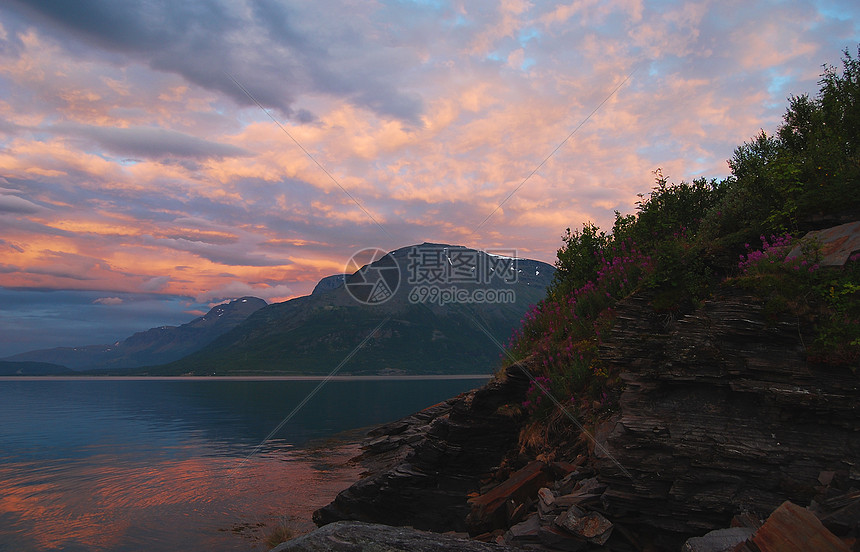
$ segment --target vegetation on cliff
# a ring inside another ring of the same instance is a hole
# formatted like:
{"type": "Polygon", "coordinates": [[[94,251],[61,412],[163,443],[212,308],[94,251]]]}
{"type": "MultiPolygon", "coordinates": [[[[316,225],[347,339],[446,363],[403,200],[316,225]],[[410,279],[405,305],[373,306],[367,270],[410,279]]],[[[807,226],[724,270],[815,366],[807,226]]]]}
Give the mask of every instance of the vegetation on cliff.
{"type": "Polygon", "coordinates": [[[545,298],[527,313],[508,343],[508,362],[535,355],[536,379],[523,406],[537,424],[546,424],[561,415],[544,397],[542,386],[585,418],[612,410],[620,389],[619,377],[600,363],[599,344],[613,324],[615,303],[637,291],[648,290],[652,308],[669,322],[697,307],[721,286],[739,286],[760,296],[770,314],[792,313],[812,338],[805,343],[808,362],[856,367],[860,359],[860,256],[854,254],[843,268],[821,268],[821,245],[809,240],[797,241],[809,231],[860,219],[860,71],[860,47],[856,58],[845,49],[841,70],[825,65],[816,97],[793,96],[776,134],[761,133],[737,148],[728,163],[732,173],[727,179],[672,183],[657,169],[655,187],[638,202],[635,214],[617,215],[612,229],[607,233],[588,221],[580,230],[567,230],[558,253],[556,274],[545,298]],[[785,257],[800,242],[799,254],[785,257]]]}

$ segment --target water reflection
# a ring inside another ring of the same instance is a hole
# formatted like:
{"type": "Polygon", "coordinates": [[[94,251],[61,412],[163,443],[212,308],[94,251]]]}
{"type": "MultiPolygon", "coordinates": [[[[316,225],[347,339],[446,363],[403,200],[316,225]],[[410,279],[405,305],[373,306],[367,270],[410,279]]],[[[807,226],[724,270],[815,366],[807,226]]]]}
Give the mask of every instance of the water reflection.
{"type": "Polygon", "coordinates": [[[17,550],[175,550],[179,548],[217,550],[241,550],[264,549],[260,541],[282,520],[298,530],[310,530],[308,512],[324,504],[358,477],[358,469],[345,465],[346,461],[358,452],[357,446],[343,445],[333,450],[326,450],[322,456],[287,452],[286,461],[271,455],[254,458],[236,469],[239,459],[209,456],[154,462],[145,465],[111,455],[100,455],[81,460],[0,464],[0,543],[17,550]],[[290,497],[302,496],[300,503],[290,497]]]}
{"type": "Polygon", "coordinates": [[[344,430],[391,420],[475,386],[476,381],[366,382],[331,382],[257,454],[248,455],[318,382],[204,381],[1,381],[0,386],[0,550],[98,550],[109,551],[199,549],[216,551],[265,549],[260,541],[280,522],[302,531],[312,528],[308,514],[358,478],[358,469],[343,464],[359,451],[356,445],[310,442],[344,430]]]}

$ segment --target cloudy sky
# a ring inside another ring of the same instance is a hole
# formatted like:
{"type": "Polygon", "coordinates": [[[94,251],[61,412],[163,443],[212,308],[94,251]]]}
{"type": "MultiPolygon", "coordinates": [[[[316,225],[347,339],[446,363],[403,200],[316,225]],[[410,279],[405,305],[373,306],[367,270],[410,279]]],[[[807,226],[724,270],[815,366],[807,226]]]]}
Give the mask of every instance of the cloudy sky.
{"type": "Polygon", "coordinates": [[[366,247],[391,249],[425,241],[517,250],[519,255],[553,263],[563,229],[590,220],[607,228],[615,211],[633,212],[638,194],[649,191],[658,166],[673,181],[724,177],[733,149],[762,129],[773,130],[779,123],[789,95],[815,92],[823,63],[838,65],[843,48],[855,52],[860,38],[860,9],[854,1],[805,2],[582,0],[559,2],[422,0],[301,2],[268,0],[7,2],[0,9],[0,357],[40,347],[110,342],[151,326],[186,322],[218,301],[251,294],[273,302],[307,294],[319,278],[342,271],[353,251],[366,247]]]}

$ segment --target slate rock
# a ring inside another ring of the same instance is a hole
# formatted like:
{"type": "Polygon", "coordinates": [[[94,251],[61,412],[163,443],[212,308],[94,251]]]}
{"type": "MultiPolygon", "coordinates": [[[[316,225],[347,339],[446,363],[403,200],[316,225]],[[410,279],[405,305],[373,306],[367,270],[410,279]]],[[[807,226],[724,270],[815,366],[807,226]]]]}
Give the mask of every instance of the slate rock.
{"type": "Polygon", "coordinates": [[[810,330],[791,315],[765,316],[764,301],[744,291],[726,286],[695,310],[669,317],[654,311],[649,292],[638,293],[617,304],[615,324],[600,347],[601,358],[611,372],[617,371],[625,385],[613,423],[596,432],[595,459],[600,481],[609,485],[603,496],[606,516],[636,532],[652,536],[658,547],[677,550],[689,538],[729,526],[733,516],[742,511],[773,512],[785,499],[807,504],[820,492],[820,472],[835,470],[849,488],[858,476],[844,467],[860,459],[860,375],[847,366],[825,366],[809,362],[804,345],[814,340],[810,330]]]}
{"type": "Polygon", "coordinates": [[[860,491],[855,490],[847,493],[836,494],[827,498],[823,497],[819,500],[813,501],[809,508],[829,531],[840,537],[852,535],[860,537],[860,491]]]}
{"type": "Polygon", "coordinates": [[[596,512],[591,512],[585,513],[577,507],[573,506],[555,519],[555,524],[578,537],[589,540],[596,544],[604,544],[610,537],[613,525],[610,521],[600,514],[596,512]]]}
{"type": "Polygon", "coordinates": [[[600,505],[602,494],[592,494],[588,493],[582,494],[577,492],[557,497],[554,502],[554,505],[562,509],[566,509],[573,505],[581,507],[586,506],[600,505]]]}
{"type": "Polygon", "coordinates": [[[517,543],[528,542],[538,542],[538,532],[541,526],[539,516],[533,515],[525,520],[511,527],[508,531],[507,536],[511,542],[517,543]]]}
{"type": "Polygon", "coordinates": [[[562,461],[555,461],[550,463],[549,468],[555,479],[561,479],[576,471],[581,464],[585,461],[585,457],[583,455],[579,455],[577,459],[573,463],[562,461]]]}
{"type": "Polygon", "coordinates": [[[573,552],[585,549],[588,545],[588,541],[573,536],[555,527],[550,525],[539,528],[538,535],[541,544],[554,550],[573,552]]]}
{"type": "Polygon", "coordinates": [[[807,551],[826,552],[851,552],[847,545],[827,529],[812,512],[787,500],[770,515],[766,521],[749,540],[759,552],[803,552],[807,551]]]}
{"type": "MultiPolygon", "coordinates": [[[[502,406],[523,401],[530,381],[518,362],[507,368],[503,378],[493,380],[483,387],[372,431],[368,435],[373,439],[359,461],[362,466],[368,467],[368,475],[340,493],[332,503],[314,512],[313,519],[319,526],[338,521],[350,520],[408,526],[435,531],[466,531],[466,515],[471,511],[466,496],[480,487],[482,481],[500,464],[506,453],[516,445],[519,431],[519,421],[502,406]]],[[[500,520],[470,533],[479,534],[503,526],[507,521],[505,499],[496,504],[500,520]]]]}
{"type": "Polygon", "coordinates": [[[507,546],[464,539],[449,535],[426,532],[414,529],[350,521],[342,521],[327,525],[308,534],[293,539],[274,548],[271,552],[433,552],[444,550],[455,552],[509,552],[516,550],[507,546]]]}
{"type": "Polygon", "coordinates": [[[469,531],[473,534],[480,533],[500,527],[506,522],[503,506],[511,501],[515,503],[522,503],[529,498],[535,495],[547,482],[546,463],[537,460],[531,462],[521,469],[511,474],[509,478],[483,495],[469,499],[471,510],[466,520],[469,531]]]}
{"type": "Polygon", "coordinates": [[[694,537],[687,540],[682,550],[684,552],[731,552],[738,544],[742,543],[754,534],[755,530],[747,527],[731,527],[733,528],[722,529],[711,531],[700,537],[694,537]]]}
{"type": "Polygon", "coordinates": [[[544,505],[548,506],[552,506],[555,502],[555,498],[551,490],[545,487],[543,487],[538,490],[538,496],[540,500],[544,505]]]}

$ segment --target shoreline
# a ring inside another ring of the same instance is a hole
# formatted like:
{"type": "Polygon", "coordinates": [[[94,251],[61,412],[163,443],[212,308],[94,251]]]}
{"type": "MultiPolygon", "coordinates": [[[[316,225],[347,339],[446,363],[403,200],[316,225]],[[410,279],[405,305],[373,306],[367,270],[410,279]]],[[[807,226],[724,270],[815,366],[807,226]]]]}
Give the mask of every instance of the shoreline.
{"type": "MultiPolygon", "coordinates": [[[[291,530],[293,538],[310,533],[318,528],[312,518],[313,512],[333,500],[339,493],[360,480],[364,468],[355,462],[356,458],[362,454],[367,428],[347,430],[331,436],[314,439],[293,451],[292,459],[301,459],[316,466],[325,476],[325,483],[319,484],[326,489],[317,496],[316,500],[292,509],[289,513],[284,511],[272,512],[270,522],[259,528],[258,538],[263,541],[281,525],[291,530]]],[[[283,475],[289,477],[288,469],[283,475]]]]}
{"type": "Polygon", "coordinates": [[[490,380],[494,374],[429,374],[427,375],[346,375],[324,376],[311,375],[255,376],[251,375],[245,376],[110,376],[76,375],[36,376],[32,375],[10,376],[0,376],[0,382],[7,381],[374,381],[469,380],[490,380]]]}

